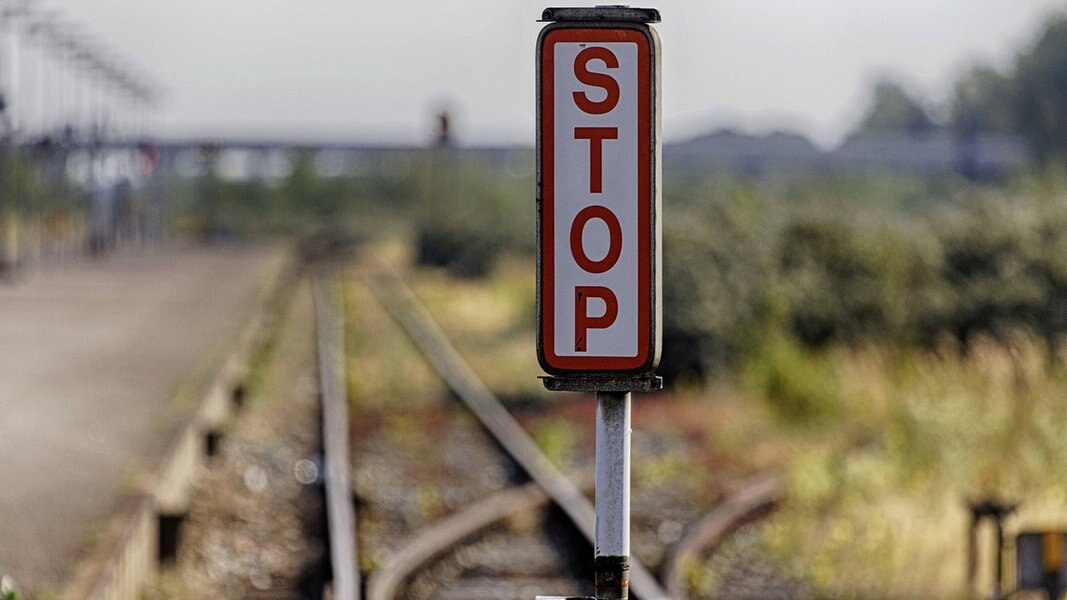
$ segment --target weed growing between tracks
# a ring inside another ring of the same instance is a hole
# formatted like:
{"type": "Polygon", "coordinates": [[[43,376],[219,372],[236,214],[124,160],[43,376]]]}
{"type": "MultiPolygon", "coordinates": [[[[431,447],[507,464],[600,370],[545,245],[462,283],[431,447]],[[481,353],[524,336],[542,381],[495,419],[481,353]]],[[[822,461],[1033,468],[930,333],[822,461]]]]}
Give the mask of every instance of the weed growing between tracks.
{"type": "Polygon", "coordinates": [[[443,383],[417,351],[411,341],[400,331],[363,282],[349,277],[345,284],[346,311],[347,374],[350,403],[355,410],[389,410],[410,411],[435,405],[447,393],[443,383]]]}
{"type": "Polygon", "coordinates": [[[408,280],[414,292],[478,375],[505,404],[515,406],[544,404],[552,398],[537,378],[541,371],[534,352],[535,284],[532,265],[528,260],[502,259],[483,279],[465,279],[452,276],[442,269],[422,269],[412,272],[408,280]]]}
{"type": "Polygon", "coordinates": [[[4,575],[0,579],[0,600],[20,600],[19,590],[10,576],[4,575]]]}

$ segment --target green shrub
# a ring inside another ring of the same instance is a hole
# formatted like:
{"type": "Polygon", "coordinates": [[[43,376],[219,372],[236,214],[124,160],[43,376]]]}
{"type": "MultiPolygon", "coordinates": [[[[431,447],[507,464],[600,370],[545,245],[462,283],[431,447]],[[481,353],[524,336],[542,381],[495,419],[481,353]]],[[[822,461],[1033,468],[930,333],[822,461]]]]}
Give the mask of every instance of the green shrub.
{"type": "Polygon", "coordinates": [[[774,276],[770,246],[769,228],[763,226],[764,210],[756,197],[742,193],[731,197],[670,212],[664,230],[663,255],[663,356],[660,371],[669,381],[693,378],[702,379],[731,364],[745,350],[763,327],[773,302],[771,282],[774,276]]]}
{"type": "Polygon", "coordinates": [[[1067,330],[1067,251],[1067,213],[1057,204],[1035,204],[1024,199],[1011,203],[986,203],[967,208],[939,228],[943,260],[940,276],[948,296],[947,309],[928,329],[952,332],[962,342],[977,334],[985,333],[1000,338],[1019,328],[1027,328],[1052,341],[1067,330]]]}
{"type": "Polygon", "coordinates": [[[769,201],[760,190],[736,182],[724,190],[714,185],[686,190],[688,199],[669,204],[664,233],[664,352],[662,373],[674,380],[688,376],[702,379],[766,346],[760,336],[781,333],[812,349],[840,342],[852,345],[873,341],[930,346],[948,334],[964,345],[974,335],[990,335],[998,339],[1020,329],[1032,331],[1051,344],[1067,332],[1067,208],[1062,197],[1021,193],[1009,199],[998,198],[988,190],[931,200],[928,211],[878,210],[863,203],[851,205],[836,197],[769,201]],[[708,196],[703,203],[694,201],[701,193],[708,196]]]}
{"type": "Polygon", "coordinates": [[[837,414],[841,406],[841,395],[835,374],[825,358],[813,355],[794,339],[783,334],[771,334],[764,339],[760,347],[745,360],[741,370],[742,379],[748,387],[764,399],[777,417],[784,422],[806,425],[821,422],[837,414]]]}
{"type": "Polygon", "coordinates": [[[487,275],[496,259],[508,245],[507,240],[496,228],[472,223],[445,222],[443,223],[420,223],[416,235],[416,262],[421,265],[446,267],[451,274],[464,277],[483,277],[487,275]]]}
{"type": "Polygon", "coordinates": [[[446,152],[436,156],[422,206],[415,227],[416,262],[422,265],[446,267],[453,274],[466,277],[485,277],[498,257],[505,253],[532,254],[534,245],[533,200],[528,180],[497,172],[485,164],[446,152]]]}

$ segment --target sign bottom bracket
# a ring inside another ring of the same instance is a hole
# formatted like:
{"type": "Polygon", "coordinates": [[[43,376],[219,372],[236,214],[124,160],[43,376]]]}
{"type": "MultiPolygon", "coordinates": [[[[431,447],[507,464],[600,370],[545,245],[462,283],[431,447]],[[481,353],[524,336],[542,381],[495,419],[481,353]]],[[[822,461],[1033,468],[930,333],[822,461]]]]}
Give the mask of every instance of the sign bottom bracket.
{"type": "Polygon", "coordinates": [[[540,377],[546,389],[550,391],[593,392],[634,392],[643,393],[659,391],[663,389],[663,380],[661,376],[649,375],[648,376],[624,377],[569,376],[563,377],[544,376],[540,377]]]}

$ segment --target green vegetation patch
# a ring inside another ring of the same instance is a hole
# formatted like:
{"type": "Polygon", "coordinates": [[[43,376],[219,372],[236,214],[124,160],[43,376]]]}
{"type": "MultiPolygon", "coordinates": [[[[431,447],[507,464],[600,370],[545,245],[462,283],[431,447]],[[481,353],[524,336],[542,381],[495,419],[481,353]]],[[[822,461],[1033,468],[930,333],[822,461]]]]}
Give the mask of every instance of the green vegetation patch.
{"type": "Polygon", "coordinates": [[[381,306],[365,282],[356,275],[345,279],[346,353],[349,401],[360,409],[383,409],[387,410],[435,407],[447,393],[444,384],[404,332],[381,306]]]}
{"type": "Polygon", "coordinates": [[[1017,523],[1067,523],[1067,487],[1061,475],[1067,467],[1067,412],[1062,411],[1062,399],[1067,393],[1067,371],[1063,363],[1050,361],[1048,347],[1037,337],[1016,334],[1007,343],[981,337],[970,342],[964,355],[953,345],[927,351],[905,351],[874,348],[835,352],[829,368],[822,357],[810,357],[823,376],[830,378],[841,400],[835,421],[783,428],[783,435],[792,440],[794,454],[787,471],[789,499],[769,521],[763,539],[766,547],[796,575],[828,597],[957,597],[963,595],[969,499],[993,497],[1022,502],[1017,523]]]}
{"type": "Polygon", "coordinates": [[[502,260],[485,278],[471,279],[452,275],[447,270],[423,269],[413,271],[406,276],[416,294],[445,332],[460,353],[489,388],[506,402],[540,402],[549,398],[538,377],[542,372],[536,360],[534,327],[535,313],[533,263],[525,259],[502,260]]]}

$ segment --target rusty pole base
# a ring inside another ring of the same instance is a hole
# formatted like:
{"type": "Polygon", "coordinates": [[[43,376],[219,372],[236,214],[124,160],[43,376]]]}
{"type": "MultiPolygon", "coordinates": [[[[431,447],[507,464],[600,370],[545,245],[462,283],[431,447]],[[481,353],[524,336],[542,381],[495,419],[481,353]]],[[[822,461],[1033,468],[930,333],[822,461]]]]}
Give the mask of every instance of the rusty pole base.
{"type": "Polygon", "coordinates": [[[628,600],[629,578],[629,560],[627,556],[597,556],[594,564],[595,576],[595,592],[597,600],[628,600]]]}

